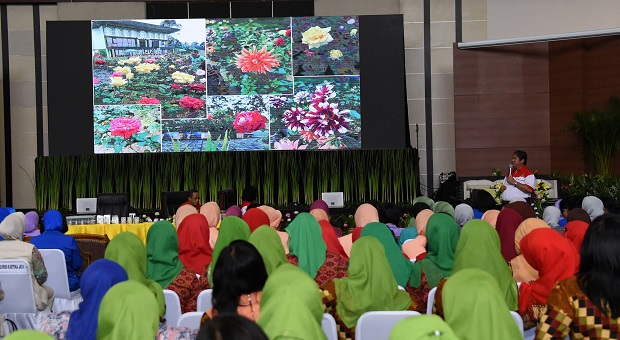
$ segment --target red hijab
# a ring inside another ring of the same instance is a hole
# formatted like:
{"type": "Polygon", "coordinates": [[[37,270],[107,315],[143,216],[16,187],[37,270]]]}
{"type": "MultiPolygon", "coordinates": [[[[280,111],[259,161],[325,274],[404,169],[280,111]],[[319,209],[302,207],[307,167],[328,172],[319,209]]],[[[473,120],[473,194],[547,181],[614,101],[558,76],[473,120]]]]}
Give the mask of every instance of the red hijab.
{"type": "Polygon", "coordinates": [[[212,249],[209,242],[210,238],[210,229],[206,217],[201,214],[191,214],[184,218],[177,231],[179,242],[179,258],[184,266],[192,269],[197,273],[202,273],[207,265],[211,263],[212,249]]]}
{"type": "Polygon", "coordinates": [[[580,254],[581,247],[584,237],[589,226],[589,224],[583,221],[579,220],[575,220],[567,223],[565,227],[564,237],[571,241],[575,248],[577,253],[580,254]]]}
{"type": "Polygon", "coordinates": [[[347,255],[339,241],[333,226],[326,220],[320,220],[319,223],[321,227],[322,233],[322,237],[327,247],[327,251],[329,252],[341,254],[344,258],[348,260],[348,255],[347,255]]]}
{"type": "Polygon", "coordinates": [[[558,232],[550,228],[540,228],[532,231],[521,240],[520,245],[520,249],[526,260],[539,274],[539,278],[530,284],[523,282],[520,287],[519,300],[519,313],[524,314],[528,307],[533,304],[546,304],[549,295],[557,282],[572,277],[577,272],[579,264],[579,256],[575,251],[574,247],[568,240],[563,238],[558,232]]]}
{"type": "Polygon", "coordinates": [[[508,262],[509,262],[518,255],[516,251],[514,242],[515,238],[515,233],[518,227],[523,221],[523,217],[515,210],[509,208],[505,208],[497,215],[496,229],[500,239],[502,257],[508,262]]]}
{"type": "Polygon", "coordinates": [[[352,232],[352,242],[354,242],[358,239],[360,238],[363,228],[359,227],[355,227],[352,232]]]}
{"type": "Polygon", "coordinates": [[[252,232],[262,225],[270,226],[270,221],[269,217],[265,212],[260,209],[256,208],[248,209],[243,216],[243,220],[247,223],[249,227],[251,232],[252,232]]]}

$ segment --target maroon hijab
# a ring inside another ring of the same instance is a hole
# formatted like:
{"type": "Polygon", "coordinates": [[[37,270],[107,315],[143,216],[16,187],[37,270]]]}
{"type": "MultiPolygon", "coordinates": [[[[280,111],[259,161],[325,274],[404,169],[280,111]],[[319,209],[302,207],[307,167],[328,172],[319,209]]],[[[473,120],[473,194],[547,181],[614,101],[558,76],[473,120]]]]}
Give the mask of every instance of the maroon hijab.
{"type": "Polygon", "coordinates": [[[528,218],[537,218],[536,214],[533,209],[528,202],[518,201],[516,202],[510,203],[504,206],[504,209],[508,208],[512,209],[521,215],[522,219],[524,220],[528,218]]]}
{"type": "Polygon", "coordinates": [[[516,211],[510,208],[504,208],[498,215],[496,225],[496,230],[500,238],[501,250],[502,255],[507,262],[509,262],[518,255],[515,248],[515,232],[523,220],[522,216],[516,211]]]}

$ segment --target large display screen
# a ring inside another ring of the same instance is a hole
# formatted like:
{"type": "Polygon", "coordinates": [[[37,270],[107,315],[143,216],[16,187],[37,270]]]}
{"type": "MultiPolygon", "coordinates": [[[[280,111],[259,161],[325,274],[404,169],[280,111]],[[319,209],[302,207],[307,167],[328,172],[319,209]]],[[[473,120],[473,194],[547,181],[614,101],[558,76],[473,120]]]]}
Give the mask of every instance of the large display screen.
{"type": "Polygon", "coordinates": [[[91,21],[92,52],[94,153],[194,152],[209,151],[353,149],[362,148],[362,123],[360,70],[360,26],[358,16],[337,17],[147,20],[91,21]]]}

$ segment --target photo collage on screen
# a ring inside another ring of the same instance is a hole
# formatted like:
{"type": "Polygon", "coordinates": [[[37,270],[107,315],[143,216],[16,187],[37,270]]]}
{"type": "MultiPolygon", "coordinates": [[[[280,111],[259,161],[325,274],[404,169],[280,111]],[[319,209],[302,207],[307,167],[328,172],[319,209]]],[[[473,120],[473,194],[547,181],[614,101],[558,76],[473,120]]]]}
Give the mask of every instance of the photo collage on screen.
{"type": "Polygon", "coordinates": [[[361,147],[359,27],[358,17],[309,17],[289,18],[148,20],[92,21],[94,152],[101,153],[188,152],[215,151],[348,149],[361,147]]]}

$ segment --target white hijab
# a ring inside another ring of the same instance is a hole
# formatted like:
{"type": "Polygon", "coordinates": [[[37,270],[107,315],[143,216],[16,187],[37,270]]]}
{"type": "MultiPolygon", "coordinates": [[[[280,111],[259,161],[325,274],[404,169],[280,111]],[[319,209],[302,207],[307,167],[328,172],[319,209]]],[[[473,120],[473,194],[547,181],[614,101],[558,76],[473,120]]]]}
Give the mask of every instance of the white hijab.
{"type": "Polygon", "coordinates": [[[588,196],[583,199],[582,203],[582,207],[589,215],[592,221],[597,217],[604,214],[604,205],[602,201],[598,198],[594,196],[588,196]]]}
{"type": "Polygon", "coordinates": [[[6,240],[22,240],[22,237],[25,231],[25,226],[26,222],[24,214],[21,212],[16,212],[7,216],[0,224],[0,235],[6,240]]]}
{"type": "Polygon", "coordinates": [[[550,227],[555,228],[559,227],[559,221],[561,217],[561,211],[557,208],[554,206],[550,206],[546,207],[543,213],[543,219],[550,227]]]}
{"type": "Polygon", "coordinates": [[[463,227],[466,223],[474,218],[474,214],[473,209],[470,205],[463,203],[458,205],[455,208],[455,213],[454,217],[459,226],[463,227]]]}

